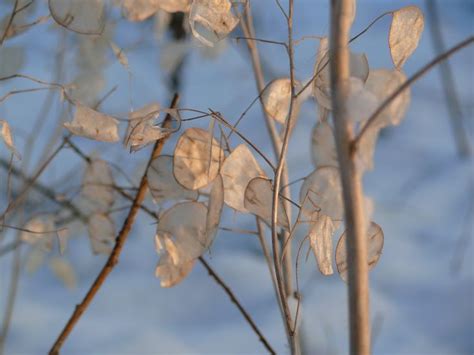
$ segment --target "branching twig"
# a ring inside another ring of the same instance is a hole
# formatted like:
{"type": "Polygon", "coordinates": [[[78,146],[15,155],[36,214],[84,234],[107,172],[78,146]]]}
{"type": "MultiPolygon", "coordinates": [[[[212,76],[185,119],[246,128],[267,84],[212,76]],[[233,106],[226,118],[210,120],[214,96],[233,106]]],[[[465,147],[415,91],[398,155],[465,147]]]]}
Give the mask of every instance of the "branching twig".
{"type": "Polygon", "coordinates": [[[403,91],[434,67],[445,60],[458,51],[466,47],[474,42],[474,36],[471,36],[456,45],[444,53],[435,58],[424,66],[413,75],[406,81],[395,90],[374,112],[369,118],[357,137],[352,144],[352,154],[356,151],[358,145],[363,136],[371,125],[373,124],[377,117],[387,106],[391,104],[393,100],[397,98],[403,91]]]}

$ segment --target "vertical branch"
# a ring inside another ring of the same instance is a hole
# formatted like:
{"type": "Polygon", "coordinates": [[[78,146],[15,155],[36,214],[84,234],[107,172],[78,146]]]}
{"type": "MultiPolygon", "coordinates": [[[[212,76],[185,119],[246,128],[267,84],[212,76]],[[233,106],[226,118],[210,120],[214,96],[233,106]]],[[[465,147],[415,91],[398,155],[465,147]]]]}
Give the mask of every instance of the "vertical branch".
{"type": "Polygon", "coordinates": [[[363,204],[363,194],[361,178],[361,173],[356,168],[354,156],[351,152],[351,142],[354,137],[353,127],[349,120],[349,114],[346,107],[346,99],[348,91],[348,81],[350,76],[349,63],[349,50],[348,46],[351,22],[350,16],[352,0],[331,0],[331,24],[330,43],[331,61],[330,65],[331,87],[331,92],[337,149],[343,192],[343,197],[345,209],[345,220],[347,233],[348,273],[349,319],[350,333],[350,354],[370,354],[369,288],[367,254],[367,241],[365,235],[365,224],[363,204]]]}
{"type": "MultiPolygon", "coordinates": [[[[247,4],[244,15],[244,21],[241,21],[241,26],[244,34],[247,38],[246,42],[250,52],[253,69],[259,94],[259,98],[268,132],[271,138],[273,148],[275,155],[278,159],[280,155],[282,145],[282,141],[275,126],[274,120],[267,115],[262,99],[262,94],[266,88],[265,81],[259,55],[258,49],[255,41],[250,38],[256,38],[254,29],[252,16],[249,5],[247,4]]],[[[283,230],[282,234],[283,238],[282,243],[287,245],[287,251],[284,256],[282,269],[285,291],[287,295],[293,295],[292,270],[292,260],[291,243],[287,242],[290,234],[283,230]]],[[[286,162],[284,162],[282,174],[282,184],[284,187],[281,192],[284,197],[291,198],[290,189],[288,184],[289,180],[286,162]]],[[[291,204],[285,199],[283,202],[288,215],[288,219],[291,220],[291,204]]],[[[288,16],[285,17],[288,22],[288,16]]],[[[289,117],[288,126],[290,120],[289,117]]]]}
{"type": "MultiPolygon", "coordinates": [[[[459,156],[464,157],[469,156],[471,152],[470,151],[469,139],[464,129],[463,120],[463,115],[452,72],[451,67],[448,61],[440,62],[439,68],[441,80],[447,107],[451,120],[450,119],[453,135],[456,143],[459,156]]],[[[437,7],[436,0],[426,0],[427,13],[429,18],[428,24],[430,29],[433,46],[437,55],[445,52],[446,48],[441,31],[441,25],[437,7]]]]}

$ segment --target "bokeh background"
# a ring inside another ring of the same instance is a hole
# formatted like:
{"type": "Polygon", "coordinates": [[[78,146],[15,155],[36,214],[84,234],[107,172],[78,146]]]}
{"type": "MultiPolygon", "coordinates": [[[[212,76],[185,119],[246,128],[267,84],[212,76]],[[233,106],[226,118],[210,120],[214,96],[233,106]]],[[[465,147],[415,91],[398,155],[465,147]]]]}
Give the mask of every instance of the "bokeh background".
{"type": "MultiPolygon", "coordinates": [[[[364,178],[365,192],[376,202],[373,220],[383,227],[385,235],[384,252],[377,267],[370,273],[371,309],[374,329],[373,350],[375,354],[474,354],[474,290],[473,237],[474,165],[472,159],[458,156],[438,69],[434,69],[413,85],[411,103],[405,119],[398,127],[385,129],[379,139],[375,156],[375,169],[364,178]]],[[[225,294],[198,263],[184,282],[170,289],[161,288],[153,273],[158,259],[153,242],[155,226],[149,217],[140,214],[117,266],[63,347],[64,354],[182,354],[265,353],[258,339],[225,294]]],[[[65,257],[75,269],[77,286],[69,290],[49,269],[46,263],[32,274],[23,270],[29,255],[28,245],[21,248],[22,271],[19,280],[13,316],[4,350],[5,354],[43,354],[48,351],[76,305],[83,297],[107,258],[92,255],[86,229],[78,226],[73,232],[65,257]]],[[[129,110],[155,101],[167,107],[171,96],[168,72],[177,61],[168,33],[157,39],[157,19],[136,23],[126,22],[115,10],[109,30],[114,42],[126,51],[132,79],[108,49],[96,78],[85,86],[86,93],[104,92],[117,85],[117,90],[103,103],[101,111],[125,117],[129,110]]],[[[237,30],[213,51],[190,41],[180,75],[181,107],[219,111],[233,123],[258,93],[245,43],[234,39],[242,33],[237,30]]],[[[267,267],[255,236],[221,231],[206,258],[229,285],[279,353],[289,352],[267,267]]],[[[300,266],[299,275],[302,297],[302,341],[307,354],[343,354],[348,352],[348,326],[346,285],[337,274],[324,278],[319,272],[312,255],[300,266]]],[[[23,167],[24,174],[31,174],[49,151],[56,147],[64,134],[61,123],[71,118],[71,113],[55,93],[39,92],[14,96],[0,104],[0,118],[10,121],[20,153],[31,150],[28,167],[23,167]],[[42,128],[35,127],[41,114],[42,128]]],[[[5,42],[4,46],[23,47],[24,55],[20,72],[48,81],[71,82],[78,72],[78,35],[60,29],[51,20],[5,42]],[[58,69],[57,55],[63,47],[65,54],[58,69]]],[[[305,176],[313,170],[310,154],[310,133],[317,116],[316,102],[310,98],[303,106],[290,146],[288,161],[291,181],[305,176]]],[[[438,0],[441,32],[448,48],[473,34],[474,3],[469,0],[438,0]]],[[[473,145],[474,51],[472,45],[450,59],[467,134],[473,145]]],[[[73,152],[64,149],[39,180],[69,198],[77,197],[85,165],[73,152]]],[[[131,154],[119,144],[98,143],[78,137],[72,140],[85,151],[117,164],[138,183],[150,148],[131,154]]],[[[296,0],[294,36],[329,34],[329,1],[296,0]]],[[[392,68],[387,41],[390,17],[385,17],[352,45],[353,50],[367,54],[371,68],[392,68]]],[[[253,0],[252,5],[257,37],[285,41],[287,33],[284,20],[273,0],[253,0]]],[[[391,1],[359,0],[352,32],[357,33],[381,13],[410,4],[426,9],[427,1],[391,1]]],[[[243,133],[272,157],[272,150],[260,107],[256,104],[239,125],[243,133]]],[[[266,81],[288,75],[288,61],[283,48],[269,44],[259,44],[266,81]]],[[[318,41],[308,39],[296,46],[296,77],[301,80],[309,79],[313,70],[318,41]]],[[[408,76],[436,56],[427,22],[418,49],[404,67],[408,76]]],[[[0,317],[4,316],[12,269],[13,252],[0,257],[0,317]]],[[[33,191],[23,209],[24,215],[55,210],[56,206],[33,191]]],[[[225,209],[221,226],[254,229],[254,219],[225,209]]],[[[18,80],[0,83],[0,95],[16,89],[35,87],[32,83],[18,80]]],[[[1,206],[6,204],[6,170],[0,170],[1,206]]],[[[31,18],[49,14],[45,1],[38,1],[31,18]]],[[[0,18],[9,14],[12,1],[1,1],[0,18]]],[[[4,230],[0,246],[13,240],[16,233],[4,230]]],[[[186,127],[194,126],[207,127],[207,119],[187,123],[186,127]]],[[[165,145],[165,152],[172,153],[177,135],[165,145]]],[[[124,211],[113,214],[119,227],[124,217],[124,211]]],[[[9,152],[1,147],[1,159],[9,159],[9,152]]],[[[293,185],[292,190],[296,196],[300,185],[293,185]]],[[[13,180],[13,192],[21,185],[13,180]]],[[[240,143],[235,136],[231,142],[235,146],[240,143]]]]}

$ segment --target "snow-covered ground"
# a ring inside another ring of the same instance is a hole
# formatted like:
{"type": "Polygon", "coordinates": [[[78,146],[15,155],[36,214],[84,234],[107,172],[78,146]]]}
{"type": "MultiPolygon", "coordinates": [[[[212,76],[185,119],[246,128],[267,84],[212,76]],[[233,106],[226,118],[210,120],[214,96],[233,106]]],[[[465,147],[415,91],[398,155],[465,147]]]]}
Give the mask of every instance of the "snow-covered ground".
{"type": "MultiPolygon", "coordinates": [[[[374,221],[381,225],[385,234],[384,252],[377,267],[371,272],[371,308],[374,327],[374,354],[474,354],[474,314],[473,213],[474,187],[473,162],[457,157],[438,71],[433,70],[412,87],[412,101],[406,118],[400,126],[385,131],[378,143],[374,170],[365,177],[365,191],[375,202],[374,221]],[[453,270],[453,260],[461,256],[463,261],[459,270],[453,270]],[[468,241],[459,251],[460,240],[468,241]]],[[[65,344],[64,354],[79,354],[266,353],[258,339],[225,294],[198,263],[185,282],[171,289],[162,289],[153,274],[157,259],[153,243],[155,225],[148,216],[141,216],[135,226],[117,266],[65,344]]],[[[105,261],[104,257],[92,255],[85,232],[70,242],[67,256],[77,272],[78,287],[69,291],[44,267],[34,274],[22,274],[5,354],[45,354],[52,344],[77,304],[82,298],[105,261]]],[[[260,251],[258,241],[253,236],[221,232],[206,258],[233,290],[278,353],[287,353],[288,349],[268,270],[260,251]]],[[[213,59],[204,59],[199,49],[192,52],[185,66],[182,99],[182,107],[217,110],[233,121],[257,93],[244,42],[229,44],[225,52],[213,59]]],[[[346,354],[348,346],[346,286],[337,275],[322,277],[311,256],[301,267],[299,276],[302,294],[302,335],[307,353],[346,354]]],[[[128,55],[134,77],[131,94],[135,107],[157,100],[166,106],[168,96],[158,64],[159,50],[151,39],[128,55]]],[[[47,24],[9,43],[28,46],[27,62],[21,72],[49,80],[53,53],[56,44],[47,24]]],[[[316,118],[315,103],[311,101],[304,105],[289,151],[290,180],[304,176],[313,169],[310,157],[310,133],[316,118]]],[[[439,1],[445,43],[450,46],[473,34],[474,5],[470,0],[452,1],[439,1]]],[[[473,145],[474,53],[472,46],[455,55],[451,62],[471,140],[473,145]]],[[[325,35],[328,31],[328,1],[295,1],[295,39],[305,35],[325,35]]],[[[387,16],[354,44],[354,50],[367,53],[371,68],[392,67],[387,44],[389,20],[387,16]]],[[[0,107],[0,116],[11,119],[13,128],[25,137],[45,96],[32,94],[13,98],[0,107]]],[[[273,0],[253,1],[257,35],[262,38],[284,41],[286,34],[283,20],[273,0]]],[[[75,142],[87,151],[110,152],[107,156],[136,178],[140,176],[147,149],[130,156],[124,149],[75,138],[75,142]]],[[[121,85],[103,107],[104,112],[123,113],[129,110],[127,73],[116,63],[107,70],[107,87],[121,85]]],[[[353,32],[360,30],[379,14],[408,4],[425,5],[423,1],[360,1],[353,32]]],[[[241,130],[271,156],[271,148],[259,107],[255,106],[241,123],[241,130]]],[[[284,51],[279,46],[259,45],[269,80],[287,74],[287,62],[284,51]]],[[[297,46],[297,77],[303,80],[309,77],[314,65],[317,41],[308,40],[297,46]]],[[[409,76],[434,56],[429,30],[426,26],[419,47],[404,67],[409,76]]],[[[81,163],[71,152],[63,152],[40,180],[48,184],[81,163]]],[[[10,256],[0,258],[0,305],[3,313],[10,274],[10,256]]],[[[254,229],[253,219],[225,210],[222,226],[254,229]]],[[[138,38],[133,24],[117,28],[115,40],[122,47],[138,38]]],[[[43,134],[54,129],[54,122],[50,119],[43,134]]],[[[20,136],[18,147],[23,150],[27,143],[20,136]]],[[[47,143],[38,138],[38,152],[47,143]]],[[[77,173],[71,179],[79,184],[81,174],[77,173]]],[[[166,149],[172,150],[175,141],[170,141],[166,149]]],[[[75,60],[71,55],[65,65],[75,60]]]]}

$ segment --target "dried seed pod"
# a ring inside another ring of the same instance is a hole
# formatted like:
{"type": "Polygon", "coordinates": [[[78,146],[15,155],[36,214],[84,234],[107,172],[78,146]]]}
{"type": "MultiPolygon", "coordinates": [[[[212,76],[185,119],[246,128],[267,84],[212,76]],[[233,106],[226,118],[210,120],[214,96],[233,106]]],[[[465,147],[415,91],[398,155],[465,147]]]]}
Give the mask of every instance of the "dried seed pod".
{"type": "MultiPolygon", "coordinates": [[[[273,190],[271,181],[266,178],[258,177],[250,181],[245,191],[245,197],[244,206],[249,212],[259,217],[269,225],[271,225],[272,219],[272,212],[273,190]]],[[[290,229],[289,220],[281,196],[279,199],[278,207],[277,224],[282,227],[288,230],[290,229]]]]}
{"type": "Polygon", "coordinates": [[[77,104],[76,112],[73,121],[64,123],[64,127],[68,129],[73,134],[89,138],[94,140],[106,142],[116,142],[119,140],[118,129],[118,121],[112,117],[101,113],[81,104],[77,104]]]}
{"type": "Polygon", "coordinates": [[[326,166],[317,169],[311,174],[305,178],[305,180],[300,190],[300,204],[302,205],[303,213],[308,216],[312,216],[314,212],[319,212],[337,221],[343,220],[344,206],[342,198],[342,188],[338,169],[334,167],[326,166]]]}
{"type": "MultiPolygon", "coordinates": [[[[376,69],[370,71],[369,75],[365,84],[366,89],[372,93],[377,99],[381,103],[398,89],[407,79],[404,73],[398,70],[376,69]]],[[[410,90],[408,87],[399,95],[377,116],[376,125],[380,127],[384,127],[390,124],[397,125],[402,121],[410,102],[410,90]]]]}
{"type": "Polygon", "coordinates": [[[417,48],[422,33],[424,28],[424,19],[422,11],[416,6],[406,6],[394,12],[389,34],[389,44],[390,52],[394,66],[398,69],[400,69],[417,48]]]}
{"type": "Polygon", "coordinates": [[[49,262],[49,267],[58,279],[62,281],[65,286],[70,289],[74,289],[77,285],[77,281],[76,274],[72,266],[66,259],[57,257],[52,257],[49,262]]]}
{"type": "Polygon", "coordinates": [[[331,219],[330,217],[321,214],[316,220],[311,222],[308,236],[310,241],[310,246],[315,256],[320,272],[324,275],[329,275],[333,274],[332,260],[333,246],[332,238],[337,227],[331,219]]]}
{"type": "Polygon", "coordinates": [[[191,271],[195,263],[195,260],[185,261],[176,265],[173,263],[169,254],[165,253],[166,254],[161,255],[157,266],[155,270],[155,276],[160,279],[160,283],[161,287],[167,288],[172,287],[184,280],[191,271]]]}
{"type": "Polygon", "coordinates": [[[194,190],[204,187],[211,183],[218,174],[221,164],[224,159],[224,153],[217,141],[212,137],[208,131],[198,128],[189,128],[182,134],[177,143],[174,154],[174,174],[176,179],[180,184],[189,189],[194,190]]]}
{"type": "Polygon", "coordinates": [[[104,254],[108,255],[112,250],[114,245],[115,239],[115,225],[113,220],[109,216],[99,213],[95,213],[89,217],[88,226],[89,237],[91,245],[92,250],[94,254],[104,254]]]}
{"type": "Polygon", "coordinates": [[[173,200],[197,200],[198,196],[198,191],[187,189],[177,182],[173,173],[173,156],[161,155],[154,159],[147,172],[147,176],[149,188],[155,203],[160,204],[166,201],[173,200]]]}
{"type": "Polygon", "coordinates": [[[225,160],[222,166],[221,173],[224,186],[224,202],[230,207],[244,213],[248,212],[244,205],[244,198],[245,190],[252,179],[256,177],[265,177],[265,175],[249,148],[244,143],[235,148],[229,156],[225,160]]]}
{"type": "Polygon", "coordinates": [[[17,159],[21,160],[21,156],[19,152],[17,150],[14,145],[13,138],[10,127],[7,121],[3,120],[0,120],[0,124],[1,128],[0,132],[0,136],[4,142],[6,146],[10,151],[17,159]]]}
{"type": "MultiPolygon", "coordinates": [[[[383,246],[384,242],[384,235],[382,230],[380,226],[374,222],[371,222],[366,234],[367,235],[368,255],[368,259],[369,271],[373,269],[377,263],[382,253],[383,246]]],[[[347,282],[348,274],[347,270],[348,268],[347,254],[346,243],[346,231],[341,236],[338,242],[336,249],[336,255],[335,255],[337,267],[340,276],[343,280],[347,282]]]]}
{"type": "Polygon", "coordinates": [[[130,145],[130,151],[137,151],[149,144],[166,137],[174,131],[173,129],[169,129],[154,125],[156,120],[159,116],[160,112],[160,105],[157,103],[153,103],[129,114],[129,120],[125,142],[125,145],[130,145]]]}
{"type": "Polygon", "coordinates": [[[93,159],[90,164],[88,164],[83,178],[82,185],[81,195],[86,201],[90,209],[96,212],[106,212],[113,205],[115,200],[114,181],[110,167],[104,160],[98,159],[93,159]]]}
{"type": "Polygon", "coordinates": [[[291,80],[287,78],[274,79],[265,90],[262,95],[262,100],[266,113],[272,118],[281,124],[285,124],[287,119],[290,107],[291,97],[291,80]]]}
{"type": "Polygon", "coordinates": [[[206,230],[206,223],[208,211],[207,207],[203,203],[197,202],[183,202],[175,205],[164,212],[159,221],[156,234],[158,239],[163,242],[164,248],[169,251],[170,248],[165,245],[171,242],[175,246],[176,252],[174,256],[176,263],[192,260],[202,255],[210,244],[206,230]]]}
{"type": "Polygon", "coordinates": [[[334,133],[332,128],[328,122],[318,122],[315,126],[312,132],[312,151],[311,149],[313,164],[314,162],[315,167],[329,166],[338,167],[338,161],[334,133]]]}
{"type": "Polygon", "coordinates": [[[239,21],[239,19],[232,11],[232,3],[228,0],[194,0],[191,6],[189,19],[189,23],[194,37],[204,44],[211,47],[217,42],[226,36],[235,28],[239,21]]]}
{"type": "MultiPolygon", "coordinates": [[[[327,37],[323,37],[320,41],[320,46],[318,50],[316,62],[314,70],[315,75],[316,75],[313,86],[313,93],[319,105],[328,110],[332,110],[330,87],[329,54],[329,42],[327,37]]],[[[351,53],[350,54],[350,76],[361,80],[365,82],[369,74],[369,67],[367,58],[365,54],[351,53]]]]}

